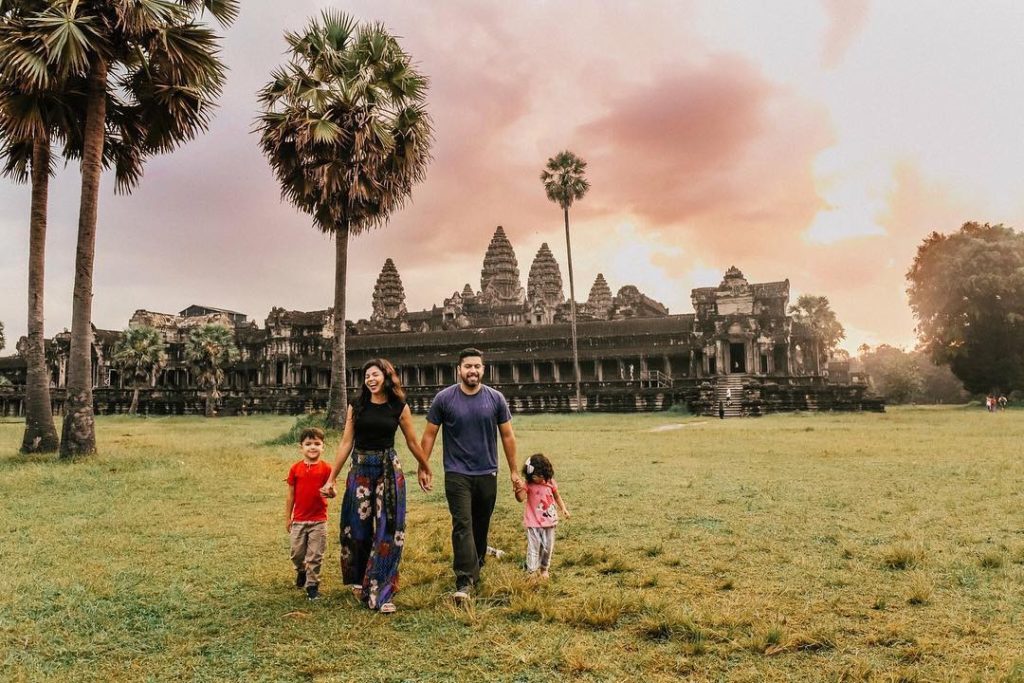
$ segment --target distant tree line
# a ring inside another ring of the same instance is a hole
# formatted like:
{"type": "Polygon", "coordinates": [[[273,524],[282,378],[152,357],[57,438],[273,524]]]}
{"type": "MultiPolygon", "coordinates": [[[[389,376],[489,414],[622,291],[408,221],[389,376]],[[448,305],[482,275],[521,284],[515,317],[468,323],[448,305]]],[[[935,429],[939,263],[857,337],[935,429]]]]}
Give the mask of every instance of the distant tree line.
{"type": "Polygon", "coordinates": [[[934,364],[926,352],[919,350],[906,351],[900,348],[884,344],[873,348],[867,345],[860,346],[858,357],[869,376],[875,393],[886,397],[889,402],[895,404],[919,403],[928,404],[953,404],[966,402],[971,396],[947,366],[934,364]]]}

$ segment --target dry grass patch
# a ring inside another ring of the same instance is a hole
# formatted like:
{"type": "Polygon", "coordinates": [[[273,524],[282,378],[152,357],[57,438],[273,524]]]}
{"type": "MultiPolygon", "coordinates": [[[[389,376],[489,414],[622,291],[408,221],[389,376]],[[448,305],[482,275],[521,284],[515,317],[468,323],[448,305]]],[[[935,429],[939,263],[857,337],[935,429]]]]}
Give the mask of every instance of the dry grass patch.
{"type": "Polygon", "coordinates": [[[921,543],[903,542],[886,547],[882,552],[881,561],[883,567],[893,570],[903,570],[915,568],[924,561],[926,554],[925,547],[921,543]]]}

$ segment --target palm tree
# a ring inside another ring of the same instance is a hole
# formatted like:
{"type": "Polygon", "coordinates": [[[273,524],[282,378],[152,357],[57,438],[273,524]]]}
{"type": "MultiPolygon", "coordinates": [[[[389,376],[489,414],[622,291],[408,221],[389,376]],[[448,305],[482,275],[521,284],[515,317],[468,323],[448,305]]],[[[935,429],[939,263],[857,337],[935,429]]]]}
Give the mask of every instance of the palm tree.
{"type": "Polygon", "coordinates": [[[209,324],[192,330],[185,344],[185,357],[195,374],[197,386],[206,392],[206,400],[205,413],[206,417],[213,417],[215,401],[220,397],[219,387],[224,378],[224,366],[236,361],[240,354],[234,342],[232,331],[221,325],[209,324]]]}
{"type": "Polygon", "coordinates": [[[141,326],[139,327],[126,329],[114,347],[112,357],[113,364],[132,376],[133,394],[128,414],[133,416],[137,413],[140,389],[143,383],[152,383],[158,370],[167,364],[166,344],[159,332],[152,327],[141,326]]]}
{"type": "Polygon", "coordinates": [[[49,387],[49,372],[45,361],[44,320],[44,263],[49,179],[52,174],[51,139],[67,141],[75,125],[71,104],[78,91],[72,82],[59,83],[44,63],[37,71],[34,78],[24,79],[12,65],[29,52],[38,48],[39,37],[26,28],[26,17],[45,8],[44,2],[25,0],[0,5],[0,153],[1,173],[21,183],[31,180],[31,202],[29,228],[27,335],[23,353],[27,366],[25,411],[26,423],[21,449],[22,453],[51,452],[58,450],[59,442],[54,422],[49,387]]]}
{"type": "Polygon", "coordinates": [[[334,331],[328,425],[340,430],[346,413],[346,344],[345,299],[348,238],[387,222],[391,213],[401,207],[426,171],[432,134],[430,120],[424,107],[428,80],[416,70],[410,58],[381,24],[359,26],[353,17],[326,9],[319,18],[313,18],[302,32],[287,32],[285,38],[293,54],[287,64],[271,73],[271,80],[259,93],[261,111],[258,120],[261,147],[282,187],[282,196],[313,217],[314,226],[335,238],[334,331]]]}
{"type": "Polygon", "coordinates": [[[4,77],[44,86],[48,69],[64,80],[80,79],[83,84],[83,104],[76,111],[81,122],[81,145],[65,152],[68,157],[81,159],[82,183],[76,259],[66,409],[61,444],[62,458],[96,452],[91,381],[92,286],[99,185],[103,165],[116,158],[119,191],[129,191],[141,177],[142,163],[149,155],[170,151],[207,127],[210,112],[224,80],[224,67],[217,55],[218,36],[194,20],[198,12],[207,11],[224,26],[237,17],[238,0],[52,0],[36,3],[0,0],[0,13],[16,5],[32,6],[22,18],[24,34],[13,57],[4,64],[4,77]]]}
{"type": "Polygon", "coordinates": [[[582,198],[591,187],[584,175],[587,163],[568,150],[564,150],[548,160],[546,167],[542,172],[540,178],[545,188],[547,197],[563,208],[564,218],[570,290],[570,315],[572,348],[575,378],[576,407],[582,411],[581,382],[581,375],[579,362],[576,321],[576,304],[574,290],[574,279],[571,250],[569,223],[569,209],[575,201],[582,198]]]}
{"type": "Polygon", "coordinates": [[[830,352],[835,349],[840,340],[845,339],[845,331],[831,307],[827,297],[805,294],[798,297],[797,302],[789,307],[789,313],[794,316],[795,320],[808,326],[812,334],[815,344],[815,364],[817,373],[821,373],[821,349],[830,352]]]}

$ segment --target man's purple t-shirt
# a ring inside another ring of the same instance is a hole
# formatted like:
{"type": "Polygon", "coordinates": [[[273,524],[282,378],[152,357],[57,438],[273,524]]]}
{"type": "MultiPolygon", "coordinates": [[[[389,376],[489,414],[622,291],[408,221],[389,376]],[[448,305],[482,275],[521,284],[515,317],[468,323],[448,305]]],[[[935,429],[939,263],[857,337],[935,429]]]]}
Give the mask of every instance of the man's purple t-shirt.
{"type": "Polygon", "coordinates": [[[497,426],[512,420],[506,399],[500,392],[483,384],[476,394],[468,395],[460,389],[458,384],[442,389],[435,397],[426,416],[431,424],[442,426],[443,440],[443,463],[445,471],[472,476],[494,474],[498,470],[497,447],[497,426]]]}

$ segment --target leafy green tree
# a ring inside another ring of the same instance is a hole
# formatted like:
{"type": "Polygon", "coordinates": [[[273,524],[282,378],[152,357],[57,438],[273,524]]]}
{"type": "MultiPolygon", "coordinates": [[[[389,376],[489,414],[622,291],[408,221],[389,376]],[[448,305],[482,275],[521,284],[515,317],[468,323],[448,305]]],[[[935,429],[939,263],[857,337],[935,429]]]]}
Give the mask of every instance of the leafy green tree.
{"type": "Polygon", "coordinates": [[[576,306],[570,236],[569,209],[575,201],[582,199],[591,186],[585,177],[586,162],[568,150],[564,150],[549,159],[540,177],[549,200],[558,204],[563,211],[567,252],[568,270],[570,289],[570,310],[571,336],[577,409],[582,409],[581,384],[581,376],[578,353],[576,306]]]}
{"type": "Polygon", "coordinates": [[[419,73],[396,39],[380,24],[359,26],[351,16],[327,9],[301,32],[289,32],[284,35],[292,53],[288,63],[272,73],[270,82],[259,92],[261,111],[258,122],[261,148],[282,188],[282,195],[297,207],[312,216],[315,227],[335,238],[334,328],[328,425],[340,430],[346,416],[346,286],[348,238],[385,223],[393,212],[401,207],[426,172],[432,135],[430,120],[425,108],[427,79],[419,73]]]}
{"type": "Polygon", "coordinates": [[[812,333],[815,343],[815,364],[819,371],[822,367],[821,358],[823,354],[827,355],[833,351],[841,340],[845,339],[845,331],[831,307],[827,297],[805,294],[798,297],[797,302],[789,307],[789,312],[796,321],[808,326],[812,333]]]}
{"type": "Polygon", "coordinates": [[[872,350],[870,347],[862,350],[860,358],[870,378],[876,393],[885,397],[890,403],[901,404],[918,401],[922,395],[923,379],[917,361],[913,355],[900,348],[883,344],[872,350]]]}
{"type": "Polygon", "coordinates": [[[1024,388],[1024,234],[1004,226],[967,222],[956,232],[948,235],[934,232],[923,241],[907,274],[909,302],[917,320],[917,335],[934,362],[947,365],[971,393],[1006,392],[1024,388]]]}
{"type": "Polygon", "coordinates": [[[234,336],[231,330],[221,325],[208,324],[191,330],[185,345],[185,359],[193,371],[197,387],[206,392],[205,416],[212,418],[215,414],[215,402],[221,396],[219,389],[224,379],[224,367],[236,361],[240,354],[234,342],[234,336]]]}
{"type": "Polygon", "coordinates": [[[165,366],[167,362],[166,344],[159,332],[152,327],[141,326],[126,329],[121,338],[114,346],[112,356],[113,364],[131,377],[133,389],[132,401],[127,414],[133,415],[137,413],[141,386],[154,383],[157,371],[165,366]]]}
{"type": "Polygon", "coordinates": [[[19,25],[20,35],[14,57],[3,63],[4,80],[46,86],[48,70],[67,83],[82,82],[83,106],[76,111],[81,127],[81,147],[65,151],[68,156],[81,159],[81,195],[76,258],[66,410],[61,441],[62,458],[91,453],[96,450],[91,379],[92,309],[92,282],[100,179],[105,160],[114,158],[127,166],[117,169],[120,189],[127,192],[141,176],[143,160],[154,154],[170,151],[206,128],[209,116],[224,79],[224,67],[217,55],[219,38],[195,20],[199,12],[207,11],[224,26],[237,16],[238,0],[53,0],[39,4],[10,0],[0,3],[0,13],[16,5],[30,6],[19,25]]]}

